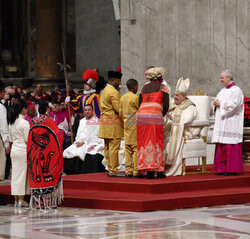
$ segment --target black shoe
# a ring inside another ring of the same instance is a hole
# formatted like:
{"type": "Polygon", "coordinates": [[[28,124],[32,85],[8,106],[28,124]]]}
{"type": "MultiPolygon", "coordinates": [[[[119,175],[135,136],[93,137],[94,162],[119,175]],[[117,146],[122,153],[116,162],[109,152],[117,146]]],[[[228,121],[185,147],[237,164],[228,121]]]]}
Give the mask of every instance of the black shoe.
{"type": "Polygon", "coordinates": [[[216,173],[216,175],[225,175],[225,173],[216,173]]]}
{"type": "Polygon", "coordinates": [[[166,175],[162,172],[157,172],[157,178],[166,178],[166,175]]]}
{"type": "Polygon", "coordinates": [[[226,173],[226,175],[238,175],[238,173],[234,172],[230,172],[226,173]]]}
{"type": "Polygon", "coordinates": [[[137,174],[139,175],[134,175],[133,178],[145,178],[146,176],[142,174],[137,174]]]}
{"type": "Polygon", "coordinates": [[[154,172],[152,171],[147,171],[147,177],[146,175],[147,179],[154,179],[155,177],[154,172]]]}
{"type": "Polygon", "coordinates": [[[125,177],[130,178],[134,177],[133,176],[132,174],[125,174],[125,177]]]}

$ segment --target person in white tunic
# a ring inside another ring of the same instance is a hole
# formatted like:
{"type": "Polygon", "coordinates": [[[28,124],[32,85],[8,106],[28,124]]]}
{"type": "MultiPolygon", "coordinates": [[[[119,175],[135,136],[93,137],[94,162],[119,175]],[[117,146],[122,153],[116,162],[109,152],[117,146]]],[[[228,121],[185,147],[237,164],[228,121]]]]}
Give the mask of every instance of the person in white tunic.
{"type": "Polygon", "coordinates": [[[185,127],[184,131],[184,125],[198,119],[198,112],[196,107],[194,103],[186,97],[190,83],[190,79],[183,80],[183,78],[180,78],[177,83],[177,84],[174,96],[174,101],[170,102],[170,105],[168,113],[166,117],[167,118],[164,135],[165,135],[166,153],[166,165],[165,176],[176,176],[182,174],[182,158],[183,153],[184,139],[189,140],[194,138],[198,138],[200,132],[200,128],[194,127],[185,127]]]}
{"type": "MultiPolygon", "coordinates": [[[[7,155],[10,151],[9,142],[9,129],[7,121],[7,112],[5,106],[0,103],[0,146],[0,181],[4,180],[5,178],[6,157],[6,153],[7,155]]],[[[4,85],[2,81],[0,81],[0,100],[2,99],[5,93],[4,89],[4,85]]]]}
{"type": "MultiPolygon", "coordinates": [[[[79,157],[82,161],[86,160],[86,154],[87,156],[94,155],[92,156],[99,154],[101,156],[100,163],[103,158],[104,154],[104,140],[99,138],[98,139],[99,125],[99,118],[93,115],[93,110],[92,105],[89,104],[84,106],[84,115],[87,116],[80,120],[79,126],[77,132],[76,139],[74,143],[66,149],[65,149],[63,153],[64,161],[64,171],[67,173],[65,170],[67,166],[68,161],[69,160],[65,161],[65,158],[72,160],[74,160],[74,158],[79,157]]],[[[89,172],[87,168],[84,172],[89,172]]]]}
{"type": "Polygon", "coordinates": [[[10,132],[11,152],[10,156],[11,156],[12,169],[11,186],[11,194],[14,195],[15,201],[14,206],[23,207],[28,207],[28,203],[24,199],[25,194],[29,194],[27,167],[27,152],[26,154],[27,141],[30,127],[29,122],[25,120],[25,116],[27,112],[27,103],[23,100],[19,100],[10,110],[10,132]]]}
{"type": "Polygon", "coordinates": [[[217,174],[225,174],[223,175],[235,174],[243,172],[242,146],[243,134],[244,106],[244,97],[241,89],[237,86],[235,84],[233,80],[233,73],[229,70],[224,70],[220,76],[220,80],[224,87],[218,94],[213,104],[215,108],[215,122],[212,140],[213,143],[216,143],[215,155],[214,160],[214,169],[217,174]]]}

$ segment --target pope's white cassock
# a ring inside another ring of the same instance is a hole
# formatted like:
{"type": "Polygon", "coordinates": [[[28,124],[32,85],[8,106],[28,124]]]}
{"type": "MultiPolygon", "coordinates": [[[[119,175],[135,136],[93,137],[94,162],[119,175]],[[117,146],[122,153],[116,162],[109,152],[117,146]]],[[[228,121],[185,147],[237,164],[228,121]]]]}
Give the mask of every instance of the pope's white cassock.
{"type": "MultiPolygon", "coordinates": [[[[184,141],[184,137],[186,141],[187,140],[193,139],[198,137],[200,133],[200,127],[185,127],[185,131],[184,128],[185,124],[190,123],[195,120],[198,120],[198,112],[196,107],[194,103],[190,100],[187,97],[181,104],[177,105],[173,102],[175,101],[170,102],[170,105],[168,113],[172,116],[173,120],[167,119],[164,131],[165,138],[166,152],[165,150],[166,167],[165,176],[176,176],[182,174],[182,160],[184,141]]],[[[180,94],[186,95],[189,87],[190,83],[189,79],[183,80],[183,78],[180,78],[177,83],[175,93],[180,94]]]]}
{"type": "Polygon", "coordinates": [[[64,150],[63,155],[64,158],[71,158],[78,157],[82,160],[84,160],[85,156],[87,153],[93,155],[97,154],[98,153],[104,156],[104,151],[98,152],[98,151],[100,147],[104,147],[104,140],[99,138],[98,139],[99,125],[99,119],[95,116],[93,116],[89,119],[84,118],[80,120],[79,126],[78,128],[75,142],[70,146],[64,150]],[[84,142],[83,146],[77,147],[76,143],[78,142],[84,142]],[[89,147],[93,146],[94,145],[95,145],[94,149],[93,149],[88,152],[89,147]]]}

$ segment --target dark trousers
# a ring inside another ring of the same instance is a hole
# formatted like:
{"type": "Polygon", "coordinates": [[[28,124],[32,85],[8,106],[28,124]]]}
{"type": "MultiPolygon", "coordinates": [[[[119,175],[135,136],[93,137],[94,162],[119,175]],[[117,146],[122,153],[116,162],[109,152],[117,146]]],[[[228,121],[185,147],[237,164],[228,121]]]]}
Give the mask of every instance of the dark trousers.
{"type": "Polygon", "coordinates": [[[10,154],[7,154],[6,157],[6,162],[5,175],[5,179],[9,179],[8,178],[10,174],[11,162],[10,154]]]}
{"type": "Polygon", "coordinates": [[[104,165],[103,167],[102,161],[104,157],[100,154],[90,155],[92,154],[86,154],[84,161],[82,161],[79,157],[75,157],[70,159],[66,158],[63,159],[63,170],[66,174],[70,175],[75,174],[84,174],[91,173],[104,172],[106,171],[104,165]]]}

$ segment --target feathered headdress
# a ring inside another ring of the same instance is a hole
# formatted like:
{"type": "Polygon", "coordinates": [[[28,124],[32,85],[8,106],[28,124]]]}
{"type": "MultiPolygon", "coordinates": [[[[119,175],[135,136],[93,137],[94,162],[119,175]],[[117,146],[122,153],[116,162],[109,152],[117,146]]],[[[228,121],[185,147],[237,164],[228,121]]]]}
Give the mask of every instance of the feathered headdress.
{"type": "Polygon", "coordinates": [[[95,70],[89,69],[87,69],[83,74],[82,79],[83,77],[84,82],[89,85],[90,85],[91,88],[95,88],[96,86],[96,82],[98,82],[99,78],[98,74],[95,70]]]}

